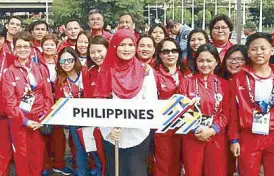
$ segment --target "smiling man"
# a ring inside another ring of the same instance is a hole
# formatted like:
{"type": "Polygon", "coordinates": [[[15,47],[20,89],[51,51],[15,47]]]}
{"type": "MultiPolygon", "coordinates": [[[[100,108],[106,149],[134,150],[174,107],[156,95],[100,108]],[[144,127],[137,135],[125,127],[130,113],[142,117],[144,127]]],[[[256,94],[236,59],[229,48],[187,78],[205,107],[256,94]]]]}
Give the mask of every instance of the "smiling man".
{"type": "Polygon", "coordinates": [[[22,22],[21,18],[20,18],[16,16],[10,16],[5,26],[7,30],[6,44],[8,49],[8,52],[12,54],[14,49],[13,42],[13,38],[17,33],[21,31],[21,28],[22,22]]]}
{"type": "Polygon", "coordinates": [[[78,20],[73,19],[69,20],[66,24],[66,31],[67,39],[58,46],[57,50],[58,54],[63,48],[68,47],[73,47],[71,48],[75,49],[76,41],[78,35],[82,29],[80,25],[80,22],[78,20]]]}

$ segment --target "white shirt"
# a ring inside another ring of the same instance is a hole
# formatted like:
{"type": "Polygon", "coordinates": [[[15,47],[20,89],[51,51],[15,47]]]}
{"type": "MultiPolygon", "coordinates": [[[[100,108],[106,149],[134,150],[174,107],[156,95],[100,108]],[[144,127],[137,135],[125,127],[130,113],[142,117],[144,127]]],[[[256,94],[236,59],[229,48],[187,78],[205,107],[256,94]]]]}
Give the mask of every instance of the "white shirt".
{"type": "Polygon", "coordinates": [[[255,76],[254,75],[255,81],[255,101],[263,101],[268,104],[271,93],[273,85],[273,77],[272,77],[265,79],[261,79],[255,76]]]}
{"type": "MultiPolygon", "coordinates": [[[[122,128],[120,133],[119,148],[128,148],[136,146],[142,143],[148,136],[150,132],[150,129],[130,128],[122,128]]],[[[150,68],[149,73],[149,74],[145,76],[143,84],[141,89],[139,93],[134,97],[131,99],[142,100],[153,101],[158,99],[157,94],[157,90],[156,83],[154,75],[152,68],[150,68]]],[[[108,141],[114,145],[115,145],[115,141],[111,140],[109,136],[109,135],[113,128],[102,128],[104,127],[100,128],[103,138],[107,141],[108,141]]],[[[114,93],[113,95],[113,99],[120,99],[114,93]]]]}
{"type": "Polygon", "coordinates": [[[50,78],[50,80],[53,84],[55,82],[57,74],[56,69],[55,70],[56,64],[54,63],[46,63],[47,67],[49,71],[50,77],[49,75],[50,78]]]}

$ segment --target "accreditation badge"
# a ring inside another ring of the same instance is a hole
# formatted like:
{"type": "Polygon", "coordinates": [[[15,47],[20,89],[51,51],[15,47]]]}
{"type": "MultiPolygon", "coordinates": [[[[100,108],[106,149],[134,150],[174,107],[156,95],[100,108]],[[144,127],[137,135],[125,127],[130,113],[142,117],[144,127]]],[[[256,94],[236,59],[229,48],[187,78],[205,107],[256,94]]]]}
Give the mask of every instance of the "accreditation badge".
{"type": "Polygon", "coordinates": [[[270,113],[266,113],[266,114],[260,112],[254,111],[253,112],[253,118],[252,129],[252,133],[257,134],[267,135],[269,134],[270,126],[270,113]]]}
{"type": "Polygon", "coordinates": [[[209,127],[212,125],[213,121],[213,120],[212,116],[210,116],[202,115],[202,118],[200,126],[209,127]]]}
{"type": "Polygon", "coordinates": [[[30,113],[35,100],[35,96],[32,94],[25,94],[21,100],[19,106],[19,108],[25,112],[29,113],[29,111],[30,113]]]}

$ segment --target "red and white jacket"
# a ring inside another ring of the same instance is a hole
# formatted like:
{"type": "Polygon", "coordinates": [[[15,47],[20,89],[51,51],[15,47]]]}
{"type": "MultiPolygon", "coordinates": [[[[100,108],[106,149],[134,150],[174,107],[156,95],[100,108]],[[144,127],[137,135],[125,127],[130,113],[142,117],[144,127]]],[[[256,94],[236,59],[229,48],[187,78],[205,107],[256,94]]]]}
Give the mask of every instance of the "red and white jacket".
{"type": "Polygon", "coordinates": [[[179,92],[184,95],[191,99],[197,96],[201,97],[200,98],[200,109],[202,114],[212,116],[214,113],[214,109],[216,101],[215,98],[216,91],[215,86],[215,80],[217,80],[217,88],[218,92],[217,93],[222,95],[222,100],[219,105],[213,120],[213,123],[211,127],[218,133],[224,133],[226,130],[229,121],[230,109],[230,98],[229,100],[230,92],[229,87],[230,83],[229,82],[214,74],[212,74],[208,75],[207,80],[206,82],[204,79],[204,75],[198,73],[193,76],[194,77],[184,79],[181,83],[179,87],[179,92]],[[197,95],[196,80],[197,80],[198,85],[199,95],[197,95]]]}
{"type": "Polygon", "coordinates": [[[28,119],[36,121],[39,121],[39,116],[47,114],[51,109],[52,104],[53,106],[53,99],[52,95],[51,86],[48,81],[49,79],[47,75],[46,69],[41,65],[33,63],[31,59],[26,63],[26,67],[31,68],[31,72],[34,76],[35,80],[37,84],[36,88],[33,92],[35,99],[32,107],[31,112],[27,113],[23,112],[19,107],[20,102],[23,96],[24,96],[25,88],[28,83],[26,78],[28,73],[21,63],[16,59],[13,65],[11,65],[3,75],[2,86],[3,105],[5,108],[8,118],[16,119],[16,122],[20,125],[24,125],[28,119]]]}
{"type": "Polygon", "coordinates": [[[84,97],[88,98],[92,98],[94,97],[94,93],[97,83],[100,67],[93,65],[88,71],[86,66],[82,68],[83,76],[84,93],[84,97]]]}
{"type": "Polygon", "coordinates": [[[212,41],[209,43],[211,44],[217,48],[222,48],[222,49],[219,53],[220,61],[222,62],[226,53],[231,46],[233,46],[233,44],[229,41],[224,45],[223,46],[219,46],[215,43],[212,41]]]}
{"type": "MultiPolygon", "coordinates": [[[[253,95],[254,98],[255,96],[255,80],[253,76],[252,77],[253,69],[249,66],[244,66],[241,71],[233,77],[231,84],[231,120],[229,129],[228,133],[230,141],[231,140],[239,139],[239,131],[243,129],[250,129],[251,131],[253,120],[253,115],[254,105],[250,99],[248,85],[246,76],[248,75],[250,82],[251,88],[253,95]]],[[[274,130],[274,109],[273,106],[270,110],[270,130],[274,130]]],[[[255,110],[259,111],[260,113],[261,109],[258,104],[255,103],[255,110]]],[[[274,71],[274,65],[270,65],[272,70],[273,73],[274,71]]]]}
{"type": "Polygon", "coordinates": [[[57,50],[58,54],[63,48],[68,47],[73,47],[71,48],[75,49],[75,44],[70,43],[70,42],[68,39],[64,41],[58,45],[57,50]]]}
{"type": "MultiPolygon", "coordinates": [[[[10,65],[12,65],[16,56],[13,55],[8,52],[2,48],[2,50],[0,50],[0,85],[2,85],[2,78],[4,73],[10,65]]],[[[0,117],[3,116],[5,116],[4,107],[4,106],[1,106],[0,109],[0,117]]],[[[0,86],[0,103],[3,105],[2,88],[2,86],[0,86]]]]}

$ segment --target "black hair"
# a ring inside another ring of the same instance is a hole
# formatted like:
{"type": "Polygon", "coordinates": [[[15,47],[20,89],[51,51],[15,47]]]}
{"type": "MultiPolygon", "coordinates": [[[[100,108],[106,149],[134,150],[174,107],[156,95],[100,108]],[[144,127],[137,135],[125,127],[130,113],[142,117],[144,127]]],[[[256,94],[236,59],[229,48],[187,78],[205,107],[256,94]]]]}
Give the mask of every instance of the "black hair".
{"type": "Polygon", "coordinates": [[[39,20],[37,21],[33,21],[35,22],[31,23],[30,27],[30,31],[33,31],[35,27],[36,26],[42,24],[44,24],[46,27],[47,32],[48,30],[48,25],[45,21],[39,20]]]}
{"type": "MultiPolygon", "coordinates": [[[[173,42],[175,45],[177,50],[180,51],[180,48],[178,43],[175,39],[168,37],[166,38],[165,38],[159,43],[158,44],[156,48],[156,57],[155,66],[156,70],[159,70],[159,66],[162,65],[168,73],[169,71],[169,69],[165,66],[164,65],[160,56],[161,51],[163,47],[163,44],[167,41],[173,42]]],[[[187,67],[183,65],[181,61],[181,54],[179,51],[179,57],[176,64],[180,69],[182,73],[183,73],[189,69],[185,68],[187,67]]]]}
{"type": "Polygon", "coordinates": [[[202,45],[198,48],[198,49],[194,58],[195,61],[194,66],[194,73],[198,73],[199,71],[197,65],[197,60],[199,56],[202,52],[208,52],[213,55],[217,62],[217,65],[214,70],[214,74],[218,75],[219,77],[220,75],[220,59],[218,51],[212,44],[207,43],[202,45]]]}
{"type": "Polygon", "coordinates": [[[131,17],[133,23],[135,23],[136,20],[135,19],[133,15],[129,13],[125,12],[119,15],[119,20],[122,16],[126,16],[127,15],[131,17]]]}
{"type": "Polygon", "coordinates": [[[151,35],[154,29],[157,27],[161,28],[163,30],[165,37],[168,37],[168,33],[166,29],[162,24],[158,23],[159,24],[155,24],[149,29],[148,34],[151,35]]]}
{"type": "MultiPolygon", "coordinates": [[[[141,39],[146,38],[150,38],[152,40],[153,46],[156,50],[156,44],[152,36],[147,34],[141,34],[137,41],[137,48],[138,50],[139,41],[140,43],[141,39]]],[[[138,55],[136,51],[136,56],[138,59],[138,55]]],[[[154,51],[153,57],[155,57],[155,53],[154,51]]]]}
{"type": "Polygon", "coordinates": [[[65,25],[67,29],[67,27],[68,23],[73,22],[77,22],[81,28],[80,21],[76,19],[69,19],[66,23],[65,25]]]}
{"type": "Polygon", "coordinates": [[[141,39],[144,38],[150,38],[152,40],[154,48],[156,48],[156,44],[152,36],[148,34],[141,34],[137,41],[137,48],[138,46],[138,45],[141,39]]]}
{"type": "Polygon", "coordinates": [[[195,63],[193,56],[193,52],[194,52],[191,47],[190,45],[190,41],[193,34],[198,33],[202,33],[205,38],[207,44],[208,42],[209,44],[209,38],[207,32],[205,30],[201,29],[197,28],[199,29],[194,29],[189,33],[187,43],[187,58],[186,58],[188,62],[187,61],[188,65],[188,67],[193,73],[194,69],[194,61],[195,63]]]}
{"type": "MultiPolygon", "coordinates": [[[[232,32],[234,28],[232,20],[227,16],[223,14],[221,14],[216,16],[210,21],[209,25],[210,35],[212,39],[212,31],[213,29],[215,24],[219,21],[223,21],[227,24],[230,31],[231,32],[232,32]]],[[[233,33],[230,33],[229,38],[230,39],[232,34],[233,33]]]]}
{"type": "MultiPolygon", "coordinates": [[[[254,40],[258,39],[262,39],[261,38],[266,40],[271,46],[272,47],[273,47],[272,42],[272,38],[271,34],[263,32],[257,32],[253,34],[251,34],[251,35],[247,37],[245,45],[247,48],[248,50],[250,45],[254,40]]],[[[250,56],[249,58],[248,56],[246,64],[249,65],[253,64],[252,63],[250,56]]]]}
{"type": "Polygon", "coordinates": [[[91,39],[89,43],[87,57],[87,65],[88,69],[92,68],[90,67],[96,64],[92,61],[90,54],[90,48],[92,44],[97,44],[105,46],[106,48],[107,49],[109,45],[108,41],[102,36],[98,35],[100,36],[95,36],[92,38],[91,39]]]}
{"type": "Polygon", "coordinates": [[[231,55],[232,54],[238,51],[242,54],[244,58],[246,63],[247,63],[248,59],[247,48],[245,45],[236,44],[229,48],[224,57],[223,61],[221,65],[221,77],[223,77],[223,78],[228,80],[230,79],[232,75],[231,74],[227,69],[226,61],[231,55]]]}
{"type": "Polygon", "coordinates": [[[12,18],[13,19],[18,19],[21,23],[22,26],[22,22],[23,22],[21,18],[17,16],[10,16],[7,21],[7,23],[8,25],[12,18]]]}
{"type": "Polygon", "coordinates": [[[271,34],[263,32],[257,32],[247,37],[246,42],[245,44],[248,49],[250,45],[254,40],[261,38],[266,39],[270,44],[272,47],[272,38],[271,34]]]}
{"type": "MultiPolygon", "coordinates": [[[[90,33],[87,31],[80,31],[76,39],[76,41],[75,50],[79,57],[80,57],[80,53],[77,48],[77,42],[79,38],[81,35],[85,35],[88,39],[88,46],[90,43],[90,33]]],[[[88,54],[88,51],[87,52],[88,54]]]]}

